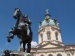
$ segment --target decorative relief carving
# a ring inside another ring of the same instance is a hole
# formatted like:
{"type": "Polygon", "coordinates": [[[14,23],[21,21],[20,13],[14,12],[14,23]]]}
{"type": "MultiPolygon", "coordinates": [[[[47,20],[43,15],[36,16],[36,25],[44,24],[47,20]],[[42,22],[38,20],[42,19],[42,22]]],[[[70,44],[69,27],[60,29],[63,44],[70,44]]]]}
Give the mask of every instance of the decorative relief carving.
{"type": "Polygon", "coordinates": [[[52,26],[51,28],[53,32],[55,30],[52,26]]]}
{"type": "Polygon", "coordinates": [[[42,31],[45,32],[45,28],[44,27],[42,31]]]}
{"type": "Polygon", "coordinates": [[[50,27],[46,27],[46,30],[49,31],[50,29],[50,27]]]}

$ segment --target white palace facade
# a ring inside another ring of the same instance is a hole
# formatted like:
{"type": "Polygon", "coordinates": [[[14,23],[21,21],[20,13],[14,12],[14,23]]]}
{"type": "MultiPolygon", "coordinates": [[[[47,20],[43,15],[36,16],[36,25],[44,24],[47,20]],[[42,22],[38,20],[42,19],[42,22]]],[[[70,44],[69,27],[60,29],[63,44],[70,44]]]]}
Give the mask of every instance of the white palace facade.
{"type": "Polygon", "coordinates": [[[54,21],[51,17],[51,16],[48,12],[48,10],[46,10],[45,20],[44,18],[44,20],[40,22],[39,26],[38,35],[38,46],[37,44],[36,48],[32,48],[31,52],[33,55],[34,56],[75,56],[75,45],[64,45],[62,41],[61,33],[60,29],[59,24],[55,18],[54,21]]]}

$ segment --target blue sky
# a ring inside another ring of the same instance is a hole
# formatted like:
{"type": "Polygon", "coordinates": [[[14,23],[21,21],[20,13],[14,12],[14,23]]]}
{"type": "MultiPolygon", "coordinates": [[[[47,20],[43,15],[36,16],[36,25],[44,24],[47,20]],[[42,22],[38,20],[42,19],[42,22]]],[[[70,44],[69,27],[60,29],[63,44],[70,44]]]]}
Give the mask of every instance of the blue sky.
{"type": "Polygon", "coordinates": [[[15,36],[13,40],[12,39],[11,43],[8,43],[6,37],[8,35],[8,31],[13,27],[16,21],[13,17],[14,9],[16,8],[20,8],[22,12],[23,15],[26,14],[28,15],[32,23],[32,24],[31,28],[32,26],[33,36],[33,41],[39,42],[38,41],[38,26],[40,21],[43,20],[44,20],[46,11],[46,9],[49,9],[49,13],[50,13],[53,19],[57,19],[57,22],[58,20],[60,26],[62,39],[64,44],[75,44],[75,0],[0,0],[0,51],[7,49],[11,49],[16,50],[19,48],[19,39],[15,36]]]}

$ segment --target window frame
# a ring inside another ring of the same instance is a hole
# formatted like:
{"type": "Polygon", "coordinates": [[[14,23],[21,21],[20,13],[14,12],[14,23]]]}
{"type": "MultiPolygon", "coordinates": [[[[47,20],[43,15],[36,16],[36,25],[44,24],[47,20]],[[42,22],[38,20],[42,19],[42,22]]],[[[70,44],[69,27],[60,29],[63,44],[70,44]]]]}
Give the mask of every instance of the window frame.
{"type": "Polygon", "coordinates": [[[58,40],[58,32],[55,33],[56,40],[58,40]]]}
{"type": "Polygon", "coordinates": [[[57,56],[63,56],[61,54],[57,54],[57,56]]]}
{"type": "Polygon", "coordinates": [[[47,39],[50,40],[51,40],[51,32],[49,30],[47,33],[47,39]]]}
{"type": "Polygon", "coordinates": [[[42,32],[40,36],[41,38],[41,42],[43,42],[43,36],[42,32]]]}

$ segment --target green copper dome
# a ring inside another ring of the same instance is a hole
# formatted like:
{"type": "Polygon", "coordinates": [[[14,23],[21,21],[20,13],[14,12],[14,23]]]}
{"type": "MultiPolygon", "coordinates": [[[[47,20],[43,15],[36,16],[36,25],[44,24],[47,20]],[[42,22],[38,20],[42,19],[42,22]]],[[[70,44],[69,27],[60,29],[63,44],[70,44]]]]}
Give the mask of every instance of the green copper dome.
{"type": "Polygon", "coordinates": [[[59,27],[59,22],[58,24],[57,20],[54,19],[53,21],[51,18],[51,14],[50,16],[47,9],[46,11],[45,20],[40,22],[39,29],[42,27],[44,27],[48,25],[59,27]]]}

